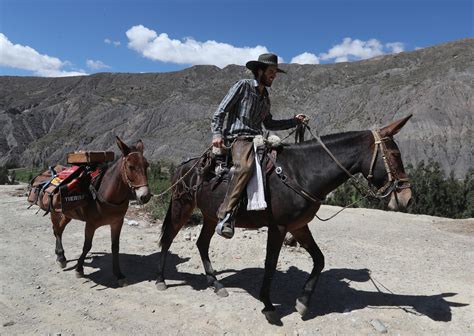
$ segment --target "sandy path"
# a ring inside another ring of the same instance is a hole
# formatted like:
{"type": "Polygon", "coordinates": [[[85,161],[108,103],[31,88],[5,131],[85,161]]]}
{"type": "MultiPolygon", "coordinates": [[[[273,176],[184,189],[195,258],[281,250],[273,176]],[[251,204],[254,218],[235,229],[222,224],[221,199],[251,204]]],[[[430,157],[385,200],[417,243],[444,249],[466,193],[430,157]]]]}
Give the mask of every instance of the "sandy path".
{"type": "MultiPolygon", "coordinates": [[[[121,242],[121,264],[132,285],[117,289],[111,271],[110,238],[108,226],[96,231],[91,255],[85,266],[86,279],[76,279],[72,268],[81,251],[83,239],[83,223],[72,221],[66,229],[63,240],[69,267],[62,271],[55,263],[54,240],[49,219],[26,209],[26,198],[14,196],[19,186],[0,186],[0,325],[0,335],[25,334],[79,335],[104,334],[189,334],[206,335],[210,334],[363,335],[380,333],[371,323],[374,319],[382,323],[391,335],[474,334],[474,272],[472,266],[474,258],[474,220],[455,220],[363,209],[350,209],[328,222],[313,221],[310,226],[315,238],[326,257],[326,267],[314,296],[308,316],[303,321],[294,309],[294,303],[312,266],[310,257],[303,249],[286,247],[282,251],[272,293],[283,326],[269,325],[260,311],[263,307],[257,298],[263,272],[266,231],[239,231],[231,242],[215,236],[211,244],[211,258],[230,294],[228,298],[221,298],[205,287],[206,283],[195,242],[200,226],[182,230],[172,245],[168,268],[169,290],[157,292],[154,282],[158,253],[159,224],[150,223],[138,216],[139,226],[124,225],[121,242]]],[[[323,216],[331,214],[338,208],[327,206],[320,211],[323,216]]]]}

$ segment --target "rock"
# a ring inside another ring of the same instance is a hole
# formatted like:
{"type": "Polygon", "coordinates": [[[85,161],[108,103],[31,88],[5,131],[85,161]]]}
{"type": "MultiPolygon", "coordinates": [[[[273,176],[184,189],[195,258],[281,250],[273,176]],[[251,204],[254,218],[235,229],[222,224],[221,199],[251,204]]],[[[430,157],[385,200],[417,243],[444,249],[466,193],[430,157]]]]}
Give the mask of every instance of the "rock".
{"type": "Polygon", "coordinates": [[[286,246],[290,246],[295,247],[298,245],[296,238],[294,238],[294,236],[289,233],[287,233],[284,240],[283,244],[286,246]]]}
{"type": "MultiPolygon", "coordinates": [[[[223,69],[208,65],[201,65],[170,73],[148,73],[143,74],[99,73],[88,76],[48,78],[0,76],[0,100],[2,125],[7,125],[0,134],[0,164],[11,163],[21,166],[44,166],[53,162],[62,162],[67,152],[83,148],[109,149],[113,142],[112,134],[121,134],[124,119],[129,134],[136,134],[146,125],[147,134],[157,134],[147,139],[148,160],[153,161],[168,157],[178,163],[185,157],[192,157],[204,150],[210,131],[209,122],[205,123],[232,83],[246,75],[243,66],[230,66],[223,69]],[[129,90],[138,86],[140,90],[129,90]],[[140,118],[129,118],[138,114],[140,118]]],[[[275,117],[282,117],[297,106],[299,112],[307,114],[317,127],[319,134],[373,128],[416,111],[416,122],[410,122],[398,137],[405,164],[431,159],[440,162],[446,173],[453,169],[456,177],[463,177],[468,168],[474,165],[471,149],[472,93],[472,39],[464,39],[427,48],[357,62],[309,65],[287,64],[288,74],[272,89],[271,98],[275,103],[272,112],[275,117]]]]}
{"type": "Polygon", "coordinates": [[[378,319],[373,319],[375,320],[371,320],[370,323],[378,332],[382,333],[386,333],[388,332],[387,329],[383,323],[378,319]]]}
{"type": "Polygon", "coordinates": [[[127,225],[132,226],[137,226],[139,225],[138,221],[134,220],[129,220],[125,219],[125,223],[126,221],[127,225]]]}

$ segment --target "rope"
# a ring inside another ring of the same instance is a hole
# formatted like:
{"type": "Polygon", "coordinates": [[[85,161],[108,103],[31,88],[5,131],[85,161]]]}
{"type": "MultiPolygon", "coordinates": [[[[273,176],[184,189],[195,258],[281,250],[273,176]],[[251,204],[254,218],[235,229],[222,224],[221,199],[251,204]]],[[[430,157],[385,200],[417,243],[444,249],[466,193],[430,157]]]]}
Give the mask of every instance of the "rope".
{"type": "Polygon", "coordinates": [[[200,161],[199,159],[201,159],[212,147],[212,145],[211,144],[196,160],[196,161],[186,173],[173,184],[168,188],[164,191],[157,195],[152,195],[153,197],[157,197],[161,198],[167,193],[171,190],[187,176],[197,165],[200,161]]]}
{"type": "Polygon", "coordinates": [[[327,221],[333,218],[343,211],[344,210],[359,202],[364,199],[368,197],[367,194],[366,196],[347,205],[338,211],[334,214],[327,218],[320,218],[316,213],[315,216],[321,221],[327,221]]]}
{"type": "MultiPolygon", "coordinates": [[[[366,194],[361,200],[368,197],[372,197],[377,199],[381,199],[385,198],[388,194],[381,195],[374,191],[370,188],[361,183],[357,177],[351,173],[339,162],[322,141],[320,137],[316,135],[314,135],[311,129],[307,123],[304,123],[313,138],[317,140],[323,148],[334,161],[349,177],[355,188],[362,194],[366,194]]],[[[386,190],[382,190],[382,192],[384,191],[386,190]]]]}
{"type": "Polygon", "coordinates": [[[298,130],[296,129],[298,128],[294,128],[288,135],[281,139],[281,143],[282,142],[289,137],[298,130]]]}

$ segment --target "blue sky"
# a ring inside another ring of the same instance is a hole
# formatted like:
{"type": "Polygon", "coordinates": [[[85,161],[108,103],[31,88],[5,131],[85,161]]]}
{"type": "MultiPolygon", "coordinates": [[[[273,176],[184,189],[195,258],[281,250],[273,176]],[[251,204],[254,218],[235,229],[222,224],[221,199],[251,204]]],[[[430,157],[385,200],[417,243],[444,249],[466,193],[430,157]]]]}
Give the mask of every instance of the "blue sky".
{"type": "Polygon", "coordinates": [[[473,36],[473,0],[305,0],[240,1],[223,0],[205,1],[191,0],[0,0],[0,75],[39,76],[51,77],[108,72],[163,72],[179,70],[195,64],[212,64],[223,67],[228,64],[242,64],[264,52],[276,52],[284,63],[317,64],[360,60],[384,54],[417,49],[473,36]]]}

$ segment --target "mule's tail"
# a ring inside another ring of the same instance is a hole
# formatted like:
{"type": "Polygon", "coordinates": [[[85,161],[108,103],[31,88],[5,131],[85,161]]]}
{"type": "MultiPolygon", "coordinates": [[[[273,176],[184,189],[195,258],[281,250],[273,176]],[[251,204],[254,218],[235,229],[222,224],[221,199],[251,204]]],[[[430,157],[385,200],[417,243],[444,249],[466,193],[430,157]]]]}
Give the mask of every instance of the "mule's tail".
{"type": "Polygon", "coordinates": [[[163,246],[163,243],[171,237],[168,236],[170,236],[169,232],[171,228],[172,221],[171,218],[172,214],[172,210],[173,198],[171,198],[169,204],[167,212],[165,218],[163,222],[161,231],[160,238],[159,246],[163,246]]]}

